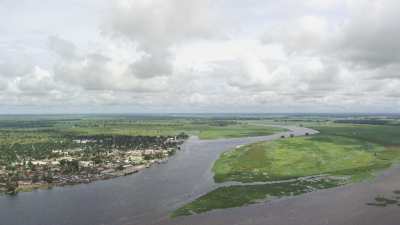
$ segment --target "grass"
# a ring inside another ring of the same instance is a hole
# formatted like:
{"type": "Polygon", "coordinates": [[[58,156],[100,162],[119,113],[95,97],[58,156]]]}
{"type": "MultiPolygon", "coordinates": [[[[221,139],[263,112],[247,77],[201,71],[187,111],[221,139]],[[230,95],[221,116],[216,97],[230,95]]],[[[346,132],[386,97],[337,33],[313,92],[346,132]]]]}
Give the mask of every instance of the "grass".
{"type": "MultiPolygon", "coordinates": [[[[301,194],[315,190],[329,188],[370,178],[378,171],[389,167],[400,160],[400,139],[398,139],[400,132],[400,127],[372,125],[335,125],[330,127],[324,126],[315,128],[322,133],[316,136],[279,140],[272,142],[261,142],[245,146],[223,153],[213,166],[214,180],[220,183],[232,181],[241,182],[245,185],[221,187],[202,196],[190,203],[185,205],[173,212],[172,217],[196,214],[216,209],[221,209],[241,206],[271,199],[301,194]],[[272,183],[252,185],[251,182],[267,182],[270,181],[284,181],[280,183],[272,183]],[[321,178],[309,182],[309,176],[317,176],[321,178]]],[[[386,199],[378,199],[369,205],[382,205],[395,204],[386,199]]]]}
{"type": "Polygon", "coordinates": [[[39,125],[46,125],[50,124],[49,127],[32,127],[24,128],[25,123],[31,126],[35,125],[34,120],[30,123],[16,121],[12,121],[15,127],[2,128],[2,123],[0,119],[0,145],[26,144],[55,142],[63,140],[66,135],[119,135],[142,136],[170,136],[177,135],[182,132],[198,136],[202,139],[236,138],[241,137],[262,136],[284,131],[284,129],[271,127],[252,125],[245,123],[235,123],[222,126],[211,123],[207,120],[203,121],[179,120],[172,119],[168,120],[153,120],[149,119],[145,120],[101,120],[89,119],[91,120],[63,121],[65,120],[56,121],[52,120],[52,123],[39,123],[39,125]]]}
{"type": "Polygon", "coordinates": [[[278,132],[282,132],[286,130],[285,129],[270,127],[263,126],[249,125],[245,124],[247,125],[234,125],[223,127],[208,127],[207,129],[200,131],[199,136],[200,139],[208,139],[231,138],[250,137],[255,136],[265,136],[273,134],[278,132]]]}
{"type": "Polygon", "coordinates": [[[0,120],[0,143],[9,145],[15,143],[24,144],[48,142],[50,140],[60,140],[66,135],[120,135],[143,136],[172,136],[184,132],[192,135],[196,135],[203,139],[235,138],[242,137],[269,135],[278,132],[285,131],[285,129],[249,124],[244,122],[232,121],[223,121],[207,119],[193,119],[155,118],[138,119],[132,118],[128,119],[124,118],[104,118],[91,117],[79,119],[69,120],[63,119],[35,120],[27,118],[23,120],[0,120]]]}
{"type": "Polygon", "coordinates": [[[284,131],[284,129],[262,126],[243,124],[220,126],[205,124],[193,123],[186,121],[175,121],[154,123],[155,122],[136,123],[120,125],[116,124],[110,125],[105,125],[101,127],[81,127],[68,129],[68,131],[74,133],[91,135],[102,134],[127,135],[159,136],[162,135],[166,136],[171,135],[176,135],[183,132],[193,135],[199,136],[200,139],[205,139],[209,140],[223,138],[234,138],[256,136],[270,135],[274,133],[284,131]]]}
{"type": "Polygon", "coordinates": [[[326,126],[317,126],[311,127],[317,130],[326,135],[330,135],[346,137],[362,140],[379,144],[386,146],[400,146],[400,126],[395,126],[373,125],[354,125],[340,124],[334,125],[333,124],[326,126]]]}
{"type": "Polygon", "coordinates": [[[394,196],[389,197],[379,196],[375,197],[374,202],[370,202],[366,203],[367,205],[372,206],[380,207],[384,207],[392,205],[395,205],[400,206],[400,191],[398,190],[394,190],[396,191],[393,191],[394,196]]]}
{"type": "Polygon", "coordinates": [[[359,140],[342,137],[320,136],[306,138],[297,138],[281,140],[272,142],[261,142],[249,145],[224,153],[215,163],[213,169],[215,182],[237,181],[242,182],[258,182],[284,180],[321,174],[350,175],[356,170],[360,168],[364,170],[369,167],[376,168],[386,167],[390,164],[390,160],[386,160],[388,154],[392,155],[393,152],[384,148],[383,146],[359,140]]]}
{"type": "Polygon", "coordinates": [[[124,135],[131,136],[172,136],[177,135],[183,132],[190,135],[199,136],[200,139],[208,139],[231,138],[269,135],[278,132],[285,130],[283,129],[256,125],[236,120],[226,119],[200,118],[186,118],[143,116],[77,116],[26,116],[18,117],[0,116],[0,166],[9,165],[22,158],[44,159],[54,150],[56,150],[76,147],[72,141],[74,137],[79,136],[111,135],[114,136],[124,135]]]}
{"type": "Polygon", "coordinates": [[[242,206],[244,205],[256,203],[261,200],[276,198],[287,196],[293,196],[303,194],[318,189],[323,189],[333,187],[340,185],[340,180],[326,179],[320,179],[316,180],[305,180],[293,182],[269,184],[253,185],[246,185],[242,186],[240,185],[225,187],[221,187],[211,192],[180,208],[173,212],[172,217],[185,216],[205,212],[211,209],[222,209],[242,206]]]}

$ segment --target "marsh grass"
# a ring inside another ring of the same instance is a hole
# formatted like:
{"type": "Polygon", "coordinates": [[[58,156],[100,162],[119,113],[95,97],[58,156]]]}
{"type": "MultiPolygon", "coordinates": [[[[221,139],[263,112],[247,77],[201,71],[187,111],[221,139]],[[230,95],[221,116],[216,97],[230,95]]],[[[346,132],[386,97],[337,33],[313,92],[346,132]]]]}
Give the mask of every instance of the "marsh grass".
{"type": "MultiPolygon", "coordinates": [[[[218,183],[233,181],[241,182],[247,185],[221,187],[176,210],[172,215],[173,217],[201,213],[215,209],[221,209],[241,206],[280,197],[298,195],[320,189],[330,188],[371,178],[378,172],[387,168],[400,160],[400,127],[395,127],[364,125],[341,126],[325,127],[320,128],[321,134],[315,136],[289,139],[283,139],[271,142],[261,142],[245,146],[223,153],[213,166],[214,180],[218,183]],[[292,180],[288,182],[251,185],[252,182],[284,181],[285,180],[292,180]],[[320,179],[311,181],[303,178],[322,174],[326,175],[320,179]]],[[[393,192],[396,196],[392,198],[378,196],[374,202],[366,203],[371,206],[384,207],[391,205],[400,205],[400,189],[393,192]]]]}
{"type": "Polygon", "coordinates": [[[388,198],[384,196],[379,196],[375,197],[374,202],[370,202],[366,203],[366,205],[380,207],[385,207],[389,206],[394,205],[400,206],[400,190],[396,190],[392,192],[395,195],[389,198],[388,198]]]}
{"type": "Polygon", "coordinates": [[[281,183],[254,185],[240,185],[224,187],[220,187],[213,191],[180,208],[173,212],[172,217],[175,217],[189,215],[206,212],[212,209],[220,209],[236,207],[259,202],[287,196],[294,196],[320,189],[324,189],[334,187],[341,184],[341,180],[323,178],[316,180],[301,180],[281,183]]]}
{"type": "Polygon", "coordinates": [[[392,160],[399,157],[399,152],[384,148],[383,146],[359,140],[343,137],[336,137],[319,135],[315,137],[310,137],[280,140],[272,142],[261,142],[249,145],[225,153],[215,162],[213,169],[215,182],[237,181],[246,183],[285,180],[321,174],[330,174],[338,176],[345,175],[366,175],[379,169],[386,168],[391,165],[392,160]]]}

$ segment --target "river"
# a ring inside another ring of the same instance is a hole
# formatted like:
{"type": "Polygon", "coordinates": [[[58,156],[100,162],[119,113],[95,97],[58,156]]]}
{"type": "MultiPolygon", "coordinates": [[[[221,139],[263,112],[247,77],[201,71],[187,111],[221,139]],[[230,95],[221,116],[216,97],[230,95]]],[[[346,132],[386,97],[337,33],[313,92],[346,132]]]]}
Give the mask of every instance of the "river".
{"type": "Polygon", "coordinates": [[[192,137],[182,145],[182,150],[172,157],[164,164],[155,165],[134,175],[90,183],[64,187],[58,187],[48,190],[38,190],[27,193],[20,193],[15,196],[0,196],[0,225],[140,225],[160,224],[171,222],[168,216],[170,212],[201,195],[210,191],[217,186],[213,180],[211,169],[213,163],[221,153],[237,146],[264,140],[273,140],[278,139],[283,135],[287,136],[292,133],[297,136],[303,135],[307,132],[311,134],[317,132],[306,128],[294,127],[286,127],[292,131],[268,136],[230,139],[208,140],[202,140],[192,137]]]}

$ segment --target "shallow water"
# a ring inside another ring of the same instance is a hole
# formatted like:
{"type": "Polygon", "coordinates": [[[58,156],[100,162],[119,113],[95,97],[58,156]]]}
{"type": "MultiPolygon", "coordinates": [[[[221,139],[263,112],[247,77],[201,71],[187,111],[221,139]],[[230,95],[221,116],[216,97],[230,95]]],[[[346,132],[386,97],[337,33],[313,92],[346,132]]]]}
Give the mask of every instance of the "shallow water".
{"type": "MultiPolygon", "coordinates": [[[[213,181],[211,169],[213,163],[221,153],[237,146],[263,140],[270,140],[279,139],[282,134],[288,135],[290,131],[279,134],[263,137],[258,137],[204,141],[192,137],[182,146],[182,150],[169,159],[167,163],[153,166],[134,175],[86,184],[64,187],[57,187],[50,190],[39,190],[28,193],[20,193],[16,196],[0,196],[0,225],[114,225],[159,224],[169,220],[167,214],[184,204],[213,189],[217,186],[213,181]]],[[[290,127],[295,135],[304,135],[307,131],[311,134],[316,132],[306,128],[290,127]]]]}

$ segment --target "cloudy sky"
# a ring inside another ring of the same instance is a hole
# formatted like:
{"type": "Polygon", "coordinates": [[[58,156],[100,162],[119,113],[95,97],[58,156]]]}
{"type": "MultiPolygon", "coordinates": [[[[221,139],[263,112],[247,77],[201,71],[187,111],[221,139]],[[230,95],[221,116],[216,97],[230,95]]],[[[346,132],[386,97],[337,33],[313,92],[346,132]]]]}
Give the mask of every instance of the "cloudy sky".
{"type": "Polygon", "coordinates": [[[124,113],[165,112],[400,112],[400,2],[393,0],[180,0],[0,0],[0,113],[32,113],[119,112],[124,113]]]}

